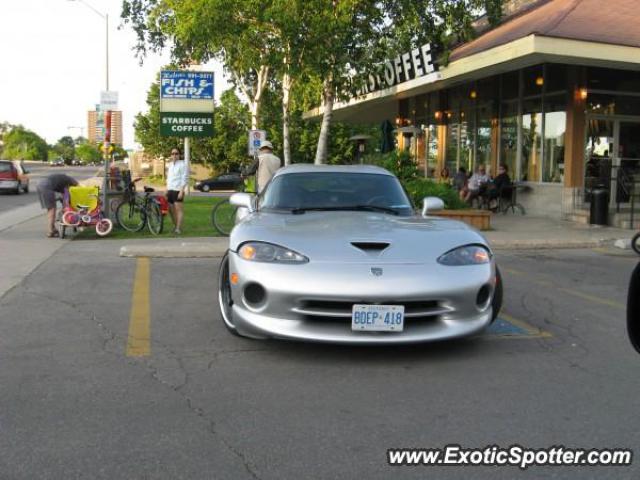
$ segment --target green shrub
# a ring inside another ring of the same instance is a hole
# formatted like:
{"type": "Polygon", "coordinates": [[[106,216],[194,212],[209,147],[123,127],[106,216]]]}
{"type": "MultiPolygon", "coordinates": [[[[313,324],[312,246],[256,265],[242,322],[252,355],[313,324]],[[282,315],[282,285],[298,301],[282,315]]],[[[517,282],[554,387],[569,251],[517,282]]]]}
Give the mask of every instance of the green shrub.
{"type": "Polygon", "coordinates": [[[468,208],[466,204],[460,199],[457,191],[451,186],[444,184],[439,184],[431,180],[422,178],[415,178],[402,183],[412,199],[417,208],[422,208],[423,198],[429,196],[438,197],[444,201],[446,209],[461,209],[468,208]]]}

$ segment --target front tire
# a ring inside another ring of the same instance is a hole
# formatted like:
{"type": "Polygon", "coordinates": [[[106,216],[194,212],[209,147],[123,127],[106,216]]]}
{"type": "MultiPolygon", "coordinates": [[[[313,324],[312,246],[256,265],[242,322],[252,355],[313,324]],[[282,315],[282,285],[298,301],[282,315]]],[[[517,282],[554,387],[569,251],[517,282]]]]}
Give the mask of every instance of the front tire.
{"type": "Polygon", "coordinates": [[[499,269],[496,264],[496,282],[493,299],[492,300],[492,316],[491,323],[493,323],[499,314],[502,306],[503,300],[503,284],[501,274],[499,269]]]}
{"type": "Polygon", "coordinates": [[[226,253],[221,261],[219,270],[218,287],[218,300],[220,312],[223,320],[224,325],[229,332],[236,336],[240,336],[233,322],[233,302],[231,294],[231,289],[229,273],[229,264],[228,253],[226,253]]]}
{"type": "Polygon", "coordinates": [[[107,218],[103,218],[98,221],[95,226],[97,235],[101,237],[105,237],[111,233],[113,226],[113,222],[107,218]]]}
{"type": "Polygon", "coordinates": [[[135,202],[124,202],[119,205],[116,211],[116,219],[119,225],[125,230],[131,232],[137,232],[143,229],[146,221],[146,216],[144,210],[138,202],[134,201],[135,202]]]}
{"type": "Polygon", "coordinates": [[[202,186],[202,191],[205,192],[205,193],[210,191],[210,186],[206,184],[202,186]]]}

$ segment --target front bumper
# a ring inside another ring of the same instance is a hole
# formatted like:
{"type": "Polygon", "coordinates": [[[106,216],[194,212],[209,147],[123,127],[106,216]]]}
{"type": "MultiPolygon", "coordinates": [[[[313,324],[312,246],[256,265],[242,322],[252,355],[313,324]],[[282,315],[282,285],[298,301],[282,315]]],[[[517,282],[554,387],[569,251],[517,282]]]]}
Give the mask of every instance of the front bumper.
{"type": "Polygon", "coordinates": [[[353,344],[389,344],[412,343],[458,338],[478,333],[491,323],[492,314],[491,301],[495,276],[494,264],[465,267],[446,267],[435,263],[431,264],[321,263],[311,263],[300,265],[280,265],[245,261],[229,251],[229,273],[238,273],[239,284],[232,286],[233,310],[233,323],[240,334],[255,338],[274,338],[318,342],[353,344]],[[373,304],[406,304],[404,330],[400,332],[364,332],[351,330],[351,305],[356,303],[373,304]],[[245,296],[245,288],[253,284],[260,284],[267,294],[263,302],[249,303],[245,296]],[[476,301],[479,290],[486,285],[490,286],[489,299],[478,308],[476,301]],[[382,278],[371,275],[371,266],[380,266],[384,271],[382,278]]]}

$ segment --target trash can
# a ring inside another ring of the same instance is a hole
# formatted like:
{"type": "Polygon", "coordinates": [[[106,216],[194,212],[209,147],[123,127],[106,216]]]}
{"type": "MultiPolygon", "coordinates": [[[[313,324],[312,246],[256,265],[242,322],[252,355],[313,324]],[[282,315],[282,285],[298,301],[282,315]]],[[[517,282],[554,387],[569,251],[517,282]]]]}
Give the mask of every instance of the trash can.
{"type": "Polygon", "coordinates": [[[592,192],[590,210],[590,224],[603,225],[608,225],[608,202],[609,204],[608,191],[602,186],[597,186],[592,192]]]}

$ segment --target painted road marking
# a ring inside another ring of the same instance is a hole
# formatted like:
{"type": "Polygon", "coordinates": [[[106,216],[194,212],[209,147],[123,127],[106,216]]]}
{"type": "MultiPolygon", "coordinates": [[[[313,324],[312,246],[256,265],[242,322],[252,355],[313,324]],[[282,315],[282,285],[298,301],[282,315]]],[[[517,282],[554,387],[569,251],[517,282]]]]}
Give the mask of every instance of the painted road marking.
{"type": "Polygon", "coordinates": [[[493,338],[551,338],[553,335],[549,332],[543,330],[533,326],[521,320],[519,320],[505,313],[500,313],[500,314],[493,324],[492,324],[487,328],[486,333],[493,338]]]}
{"type": "Polygon", "coordinates": [[[138,257],[136,264],[136,271],[133,286],[129,328],[126,352],[127,356],[135,357],[146,356],[150,355],[150,259],[147,257],[138,257]]]}

